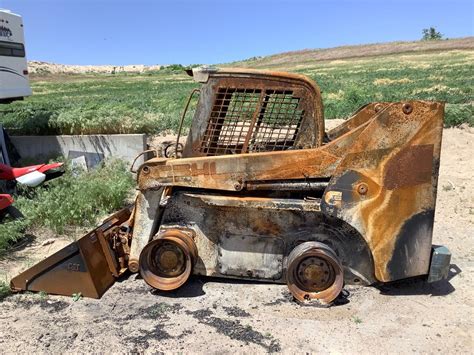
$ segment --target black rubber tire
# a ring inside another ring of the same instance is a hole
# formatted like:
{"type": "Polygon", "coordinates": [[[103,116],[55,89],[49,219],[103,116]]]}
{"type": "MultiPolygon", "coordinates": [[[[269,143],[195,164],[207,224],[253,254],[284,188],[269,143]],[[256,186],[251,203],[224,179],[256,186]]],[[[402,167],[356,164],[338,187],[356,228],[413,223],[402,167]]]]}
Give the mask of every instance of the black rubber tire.
{"type": "Polygon", "coordinates": [[[12,219],[20,219],[24,218],[24,216],[16,207],[12,206],[8,206],[5,210],[6,214],[10,215],[12,219]]]}

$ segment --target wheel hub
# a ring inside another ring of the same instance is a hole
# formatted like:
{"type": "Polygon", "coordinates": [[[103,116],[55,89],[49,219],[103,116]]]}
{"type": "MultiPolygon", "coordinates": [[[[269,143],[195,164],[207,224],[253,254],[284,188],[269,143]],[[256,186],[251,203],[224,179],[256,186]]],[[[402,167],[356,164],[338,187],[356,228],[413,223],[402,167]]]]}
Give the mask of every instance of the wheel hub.
{"type": "Polygon", "coordinates": [[[178,275],[182,272],[185,265],[185,257],[183,251],[176,244],[169,242],[165,242],[157,248],[155,248],[153,265],[156,270],[156,273],[164,277],[173,277],[178,275]]]}
{"type": "Polygon", "coordinates": [[[321,258],[317,257],[310,257],[303,260],[298,266],[297,272],[298,280],[301,285],[303,289],[314,292],[315,291],[321,291],[328,288],[334,281],[334,274],[333,269],[327,261],[321,258]]]}
{"type": "Polygon", "coordinates": [[[342,266],[337,256],[332,249],[323,243],[315,242],[304,242],[293,249],[288,257],[287,276],[287,284],[290,291],[297,301],[303,302],[316,299],[325,304],[331,303],[338,296],[342,289],[343,285],[343,271],[342,266]]]}
{"type": "Polygon", "coordinates": [[[190,276],[192,268],[197,259],[197,248],[194,242],[191,232],[185,232],[179,229],[171,229],[166,231],[161,235],[147,244],[141,252],[139,262],[141,275],[146,282],[153,287],[162,290],[172,290],[177,288],[184,284],[190,276]]]}

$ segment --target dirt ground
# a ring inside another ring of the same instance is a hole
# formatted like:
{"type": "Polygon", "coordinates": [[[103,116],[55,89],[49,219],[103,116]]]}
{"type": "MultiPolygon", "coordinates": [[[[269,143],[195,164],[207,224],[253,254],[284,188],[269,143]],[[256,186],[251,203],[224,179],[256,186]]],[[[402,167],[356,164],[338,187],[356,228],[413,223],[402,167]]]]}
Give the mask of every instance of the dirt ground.
{"type": "MultiPolygon", "coordinates": [[[[179,290],[171,293],[156,292],[135,276],[127,277],[113,285],[101,300],[83,299],[75,301],[70,297],[53,296],[34,294],[17,294],[9,297],[0,303],[0,353],[35,352],[57,353],[64,352],[113,353],[117,352],[232,353],[297,352],[366,353],[375,351],[379,353],[473,353],[473,283],[474,187],[474,130],[467,129],[446,129],[444,133],[433,243],[446,245],[453,254],[449,281],[429,285],[420,280],[412,280],[378,288],[370,287],[348,287],[347,303],[329,308],[299,306],[290,299],[286,286],[204,278],[194,278],[179,290]]],[[[9,277],[65,245],[70,241],[56,239],[51,245],[45,236],[37,235],[27,248],[16,252],[7,259],[0,260],[0,269],[9,277]]]]}

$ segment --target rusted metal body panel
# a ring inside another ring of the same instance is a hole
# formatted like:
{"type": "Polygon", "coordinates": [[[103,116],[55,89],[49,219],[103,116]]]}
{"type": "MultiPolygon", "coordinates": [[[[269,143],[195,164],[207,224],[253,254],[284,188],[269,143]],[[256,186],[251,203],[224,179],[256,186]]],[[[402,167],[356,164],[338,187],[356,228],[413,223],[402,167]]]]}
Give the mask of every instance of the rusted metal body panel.
{"type": "Polygon", "coordinates": [[[142,250],[156,232],[159,224],[162,211],[160,207],[160,202],[164,196],[163,195],[164,188],[160,188],[158,189],[143,191],[139,192],[136,198],[133,214],[133,229],[132,234],[133,242],[131,245],[128,266],[131,272],[138,272],[139,268],[139,258],[142,250]]]}
{"type": "MultiPolygon", "coordinates": [[[[430,274],[431,281],[445,277],[450,255],[446,249],[435,249],[435,265],[430,265],[433,226],[444,110],[444,104],[439,102],[417,101],[372,103],[363,107],[341,125],[325,133],[320,90],[314,82],[300,75],[275,72],[207,69],[193,71],[194,79],[203,84],[190,133],[180,159],[153,158],[143,163],[137,171],[138,196],[135,205],[126,222],[118,249],[107,248],[107,236],[83,259],[103,260],[93,269],[99,275],[121,275],[114,266],[116,260],[133,272],[140,271],[146,282],[159,289],[170,290],[183,284],[191,274],[248,279],[285,283],[299,302],[318,299],[325,303],[331,302],[341,290],[343,283],[365,285],[430,274]]],[[[64,264],[70,252],[65,255],[56,255],[15,279],[15,289],[36,289],[29,280],[55,263],[64,264]]],[[[78,279],[91,297],[98,297],[114,280],[104,276],[101,288],[94,293],[88,289],[90,283],[78,279]]],[[[56,293],[70,292],[47,283],[56,293]]],[[[79,249],[90,250],[78,241],[79,249]]],[[[102,235],[95,230],[91,235],[102,235]]]]}
{"type": "Polygon", "coordinates": [[[382,110],[387,107],[390,103],[386,102],[377,102],[375,103],[370,103],[362,107],[355,113],[341,124],[326,132],[326,135],[329,141],[333,140],[352,130],[357,128],[365,123],[375,115],[382,110]]]}
{"type": "Polygon", "coordinates": [[[365,239],[373,255],[376,279],[385,282],[407,277],[426,274],[429,268],[432,230],[435,202],[444,107],[442,103],[418,101],[389,104],[359,126],[318,148],[298,150],[191,158],[163,161],[150,160],[141,167],[138,174],[138,183],[141,190],[170,186],[240,192],[245,195],[246,184],[273,181],[331,179],[322,197],[321,209],[324,214],[342,219],[354,227],[365,239]],[[143,173],[145,166],[148,173],[143,173]]]}

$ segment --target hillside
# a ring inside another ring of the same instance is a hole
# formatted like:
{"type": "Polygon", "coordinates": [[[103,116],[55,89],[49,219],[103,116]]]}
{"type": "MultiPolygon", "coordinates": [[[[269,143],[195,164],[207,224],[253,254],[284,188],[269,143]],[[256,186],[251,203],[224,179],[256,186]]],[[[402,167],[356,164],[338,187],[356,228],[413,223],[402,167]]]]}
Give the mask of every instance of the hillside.
{"type": "Polygon", "coordinates": [[[68,65],[37,61],[29,61],[28,64],[29,72],[34,76],[40,76],[54,74],[52,75],[63,74],[111,74],[128,72],[126,73],[142,73],[147,71],[160,70],[161,66],[159,65],[148,66],[142,65],[101,65],[97,66],[91,65],[68,65]]]}
{"type": "MultiPolygon", "coordinates": [[[[322,49],[308,49],[283,53],[262,57],[257,57],[235,62],[223,64],[220,66],[231,66],[255,68],[270,68],[277,67],[289,69],[302,65],[323,61],[382,56],[393,54],[448,51],[453,50],[470,50],[474,49],[474,37],[436,41],[393,42],[361,45],[344,46],[322,49]]],[[[28,65],[30,73],[34,76],[43,76],[49,74],[102,74],[125,73],[142,73],[159,70],[168,66],[164,65],[154,65],[150,66],[141,64],[131,65],[70,65],[60,64],[38,61],[29,61],[28,65]]]]}
{"type": "MultiPolygon", "coordinates": [[[[321,50],[307,50],[247,60],[226,65],[285,70],[304,74],[314,79],[321,87],[326,118],[345,118],[365,104],[374,101],[397,101],[410,99],[439,100],[447,102],[445,125],[456,126],[466,122],[474,127],[473,101],[474,65],[474,37],[461,39],[426,42],[407,42],[345,47],[321,50]]],[[[154,70],[141,66],[132,66],[134,71],[118,70],[113,75],[101,66],[102,72],[94,71],[96,67],[90,66],[80,69],[57,65],[55,70],[38,70],[39,66],[32,77],[33,96],[21,102],[0,106],[0,120],[14,134],[79,134],[102,133],[132,133],[139,132],[155,134],[168,130],[175,131],[179,125],[179,118],[189,92],[198,85],[177,66],[171,66],[154,70]]],[[[191,112],[185,120],[185,128],[190,126],[191,112]]]]}
{"type": "Polygon", "coordinates": [[[228,65],[233,66],[259,68],[293,68],[311,64],[317,62],[335,60],[362,58],[403,54],[414,54],[426,52],[443,52],[455,50],[474,50],[474,37],[463,38],[434,41],[391,42],[385,43],[345,46],[323,49],[308,49],[283,53],[262,57],[253,58],[228,64],[228,65]]]}

